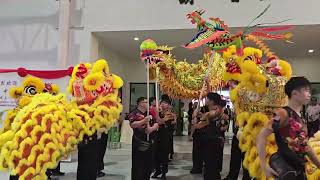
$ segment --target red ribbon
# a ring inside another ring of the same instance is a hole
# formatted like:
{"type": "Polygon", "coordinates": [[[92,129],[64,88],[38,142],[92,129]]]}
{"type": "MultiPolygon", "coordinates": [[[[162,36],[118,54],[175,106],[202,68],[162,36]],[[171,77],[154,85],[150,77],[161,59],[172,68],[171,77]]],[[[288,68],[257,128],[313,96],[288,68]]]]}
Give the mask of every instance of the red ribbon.
{"type": "Polygon", "coordinates": [[[255,31],[273,32],[276,31],[280,31],[292,29],[294,26],[290,25],[286,25],[284,26],[269,27],[267,28],[259,28],[255,31]]]}
{"type": "Polygon", "coordinates": [[[20,77],[24,77],[28,75],[31,75],[39,78],[46,79],[55,79],[62,78],[66,76],[71,76],[73,69],[73,67],[69,67],[68,69],[64,70],[29,70],[25,68],[19,67],[21,68],[13,69],[0,69],[0,73],[11,73],[16,72],[20,77]]]}

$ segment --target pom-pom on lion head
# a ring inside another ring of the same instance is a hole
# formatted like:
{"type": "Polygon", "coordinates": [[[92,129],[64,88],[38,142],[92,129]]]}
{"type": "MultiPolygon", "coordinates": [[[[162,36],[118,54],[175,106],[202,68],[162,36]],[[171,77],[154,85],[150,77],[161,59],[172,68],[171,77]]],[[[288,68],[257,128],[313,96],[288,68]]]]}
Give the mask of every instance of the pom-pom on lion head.
{"type": "Polygon", "coordinates": [[[121,78],[117,76],[110,73],[108,64],[106,60],[101,59],[92,64],[85,63],[87,64],[80,64],[75,67],[72,74],[71,80],[69,81],[69,85],[68,90],[75,98],[78,104],[90,104],[94,102],[99,96],[105,96],[109,94],[118,93],[118,89],[123,86],[123,82],[121,78]]]}

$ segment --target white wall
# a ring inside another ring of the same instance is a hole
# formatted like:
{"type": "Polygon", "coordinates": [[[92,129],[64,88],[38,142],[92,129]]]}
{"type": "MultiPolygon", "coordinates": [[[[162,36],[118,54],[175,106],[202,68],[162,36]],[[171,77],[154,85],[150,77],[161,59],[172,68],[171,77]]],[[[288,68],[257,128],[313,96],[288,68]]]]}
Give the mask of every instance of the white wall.
{"type": "Polygon", "coordinates": [[[98,59],[102,59],[100,58],[107,60],[111,73],[113,73],[119,76],[123,79],[124,83],[122,95],[123,96],[123,100],[122,104],[124,105],[124,112],[128,112],[129,96],[129,92],[128,94],[127,89],[129,89],[129,86],[127,84],[127,77],[125,73],[125,65],[127,61],[127,59],[126,58],[121,56],[121,55],[111,51],[102,40],[100,40],[94,35],[92,35],[91,40],[91,51],[90,55],[92,59],[93,60],[98,59]]]}
{"type": "Polygon", "coordinates": [[[291,63],[293,71],[293,74],[297,76],[304,76],[308,78],[311,82],[320,82],[320,73],[319,69],[320,65],[320,61],[319,58],[313,57],[304,57],[302,58],[292,58],[288,60],[291,63]]]}
{"type": "Polygon", "coordinates": [[[86,18],[85,23],[86,27],[91,31],[111,31],[134,30],[174,29],[194,28],[184,16],[191,11],[201,8],[208,10],[205,17],[211,16],[215,17],[219,17],[226,22],[226,24],[232,27],[242,27],[247,25],[255,17],[271,2],[271,8],[262,19],[262,22],[275,22],[290,18],[293,20],[288,23],[296,25],[315,24],[320,24],[320,19],[318,7],[320,7],[320,0],[310,0],[306,1],[298,0],[240,0],[240,3],[231,3],[231,0],[195,0],[195,6],[185,5],[180,5],[178,0],[123,0],[119,1],[101,0],[86,0],[85,11],[86,18]]]}
{"type": "Polygon", "coordinates": [[[123,97],[124,113],[126,113],[129,111],[130,97],[130,83],[146,83],[146,71],[144,63],[141,62],[139,58],[135,59],[131,59],[121,55],[121,52],[114,52],[112,49],[112,42],[107,42],[97,38],[94,34],[91,39],[92,47],[91,57],[96,59],[103,58],[107,60],[110,68],[111,72],[120,76],[124,81],[123,93],[123,97]],[[97,46],[98,43],[98,48],[97,46]]]}
{"type": "MultiPolygon", "coordinates": [[[[78,63],[80,58],[80,44],[90,38],[89,37],[87,31],[81,30],[82,23],[81,4],[78,0],[72,4],[72,11],[71,26],[76,28],[72,28],[70,34],[70,42],[69,46],[70,50],[68,62],[66,67],[62,67],[58,63],[57,58],[58,34],[58,2],[50,0],[31,0],[27,1],[21,0],[11,0],[9,1],[1,1],[0,12],[0,56],[1,68],[14,68],[24,67],[28,69],[42,70],[55,69],[65,69],[78,63]]],[[[68,78],[64,79],[52,80],[50,82],[57,83],[61,86],[61,90],[65,91],[68,78]]],[[[0,74],[0,78],[16,76],[19,78],[17,74],[11,73],[13,74],[0,74]]],[[[82,54],[85,60],[90,60],[88,56],[90,49],[85,51],[82,54]]],[[[90,47],[90,43],[84,44],[90,47]]]]}

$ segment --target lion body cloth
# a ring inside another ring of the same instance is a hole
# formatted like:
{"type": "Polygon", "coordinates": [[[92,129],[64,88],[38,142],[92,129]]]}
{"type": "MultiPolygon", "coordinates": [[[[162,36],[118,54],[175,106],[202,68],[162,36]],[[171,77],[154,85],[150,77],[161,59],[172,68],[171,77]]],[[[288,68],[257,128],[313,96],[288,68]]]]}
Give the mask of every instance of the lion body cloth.
{"type": "Polygon", "coordinates": [[[104,131],[112,127],[119,118],[122,108],[118,92],[119,88],[123,85],[121,78],[109,72],[109,68],[106,60],[99,60],[92,64],[88,63],[77,65],[74,69],[69,83],[68,90],[73,96],[73,100],[69,101],[64,94],[58,93],[57,86],[47,86],[37,78],[24,80],[23,87],[12,88],[10,94],[18,100],[18,105],[15,109],[8,112],[4,125],[0,132],[0,169],[9,171],[13,175],[18,175],[20,179],[24,179],[28,180],[35,179],[46,179],[46,170],[51,169],[57,166],[58,161],[65,157],[71,152],[76,150],[77,144],[82,141],[84,134],[89,136],[95,133],[104,131]]]}

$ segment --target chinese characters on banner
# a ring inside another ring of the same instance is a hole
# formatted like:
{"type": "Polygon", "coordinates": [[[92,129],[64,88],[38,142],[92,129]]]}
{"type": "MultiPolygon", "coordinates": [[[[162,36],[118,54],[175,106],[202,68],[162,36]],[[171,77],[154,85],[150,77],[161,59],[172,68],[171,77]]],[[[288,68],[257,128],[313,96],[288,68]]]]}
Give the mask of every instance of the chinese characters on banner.
{"type": "Polygon", "coordinates": [[[0,81],[0,111],[4,111],[5,110],[10,109],[16,106],[16,104],[15,100],[9,97],[9,88],[13,86],[17,86],[18,80],[19,79],[7,79],[1,78],[0,81]]]}

